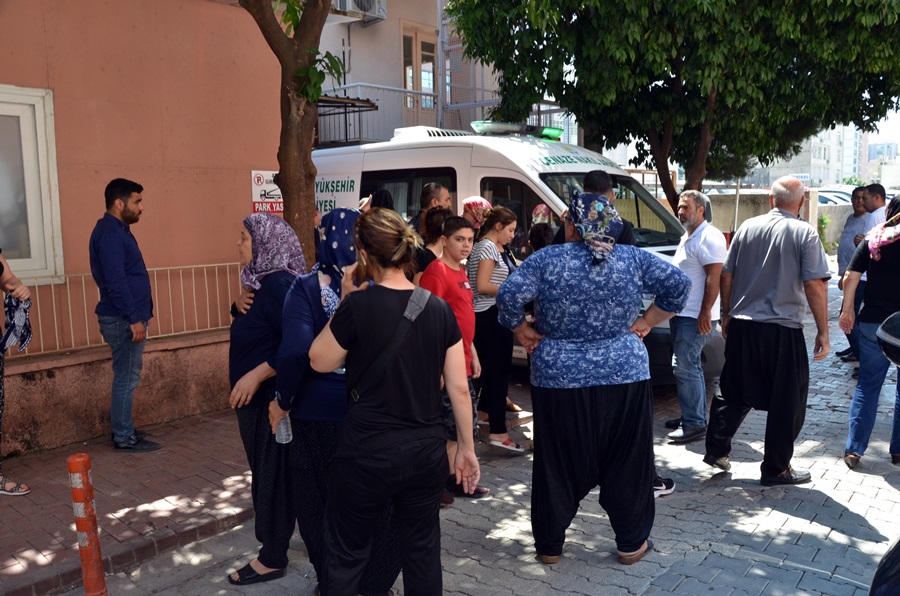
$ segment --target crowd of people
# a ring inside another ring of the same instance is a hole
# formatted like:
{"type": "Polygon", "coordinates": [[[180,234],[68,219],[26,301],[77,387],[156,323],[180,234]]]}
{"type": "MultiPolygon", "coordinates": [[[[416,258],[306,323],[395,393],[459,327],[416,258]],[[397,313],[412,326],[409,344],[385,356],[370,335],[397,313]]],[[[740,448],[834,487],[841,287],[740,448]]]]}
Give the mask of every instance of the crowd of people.
{"type": "MultiPolygon", "coordinates": [[[[705,440],[705,463],[727,473],[732,439],[751,408],[768,412],[760,483],[768,485],[808,483],[811,474],[792,467],[793,445],[803,426],[809,383],[809,356],[801,327],[807,305],[817,325],[812,360],[823,360],[830,349],[827,315],[828,260],[815,229],[801,218],[805,187],[789,176],[773,183],[769,212],[744,222],[727,250],[724,235],[712,225],[709,198],[696,190],[681,193],[676,214],[686,229],[671,263],[633,246],[633,226],[616,212],[613,179],[595,170],[573,196],[558,228],[547,205],[534,209],[528,236],[532,254],[518,263],[508,248],[520,224],[514,212],[475,196],[463,200],[461,217],[451,211],[450,189],[436,182],[423,187],[420,212],[408,223],[394,210],[391,195],[382,190],[361,201],[359,209],[334,208],[319,221],[315,262],[310,270],[294,230],[281,217],[259,213],[243,219],[238,243],[242,292],[233,304],[229,355],[230,399],[251,470],[258,556],[227,578],[234,585],[249,585],[285,576],[290,538],[298,526],[323,595],[388,594],[402,571],[405,594],[441,594],[440,509],[458,498],[488,497],[474,449],[478,437],[497,450],[524,453],[507,428],[508,390],[514,337],[529,353],[534,424],[531,520],[538,560],[553,565],[562,557],[566,532],[583,498],[596,486],[616,539],[618,562],[630,566],[651,551],[656,497],[672,492],[675,484],[658,476],[654,462],[652,392],[645,338],[653,328],[669,320],[681,417],[665,422],[676,445],[705,440]],[[714,395],[709,414],[701,352],[719,326],[726,343],[720,395],[714,395]]],[[[851,346],[843,355],[859,362],[859,379],[852,400],[844,461],[852,470],[860,464],[874,426],[879,397],[889,366],[874,337],[880,323],[900,309],[900,196],[886,205],[883,186],[857,188],[839,252],[840,286],[845,293],[839,322],[851,346]]],[[[146,266],[130,227],[141,219],[141,185],[118,178],[106,186],[106,210],[90,239],[91,269],[100,290],[97,319],[112,353],[111,425],[113,446],[127,453],[160,449],[132,424],[131,408],[153,306],[146,266]]],[[[0,254],[0,287],[6,294],[7,331],[1,347],[28,342],[29,293],[0,254]]],[[[892,462],[900,465],[900,394],[898,390],[890,449],[892,462]]],[[[30,487],[7,479],[0,468],[0,495],[25,495],[30,487]]],[[[3,409],[3,356],[0,352],[0,423],[3,409]]]]}

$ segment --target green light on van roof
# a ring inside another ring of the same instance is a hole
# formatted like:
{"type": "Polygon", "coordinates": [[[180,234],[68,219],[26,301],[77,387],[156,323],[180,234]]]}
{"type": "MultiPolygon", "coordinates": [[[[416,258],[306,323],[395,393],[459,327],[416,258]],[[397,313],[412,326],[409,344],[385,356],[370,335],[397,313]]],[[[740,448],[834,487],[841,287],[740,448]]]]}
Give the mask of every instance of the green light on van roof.
{"type": "Polygon", "coordinates": [[[536,126],[532,125],[489,121],[472,121],[470,124],[472,128],[477,134],[484,135],[498,135],[525,134],[557,141],[560,139],[564,131],[560,128],[536,126]]]}

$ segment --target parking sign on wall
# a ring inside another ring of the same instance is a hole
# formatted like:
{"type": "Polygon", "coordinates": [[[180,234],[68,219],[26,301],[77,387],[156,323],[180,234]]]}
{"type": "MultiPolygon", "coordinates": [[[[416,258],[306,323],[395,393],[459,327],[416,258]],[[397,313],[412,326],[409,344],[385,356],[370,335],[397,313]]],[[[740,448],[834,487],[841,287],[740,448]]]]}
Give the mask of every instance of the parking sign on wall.
{"type": "Polygon", "coordinates": [[[265,171],[255,170],[251,172],[251,185],[252,191],[251,200],[254,213],[273,213],[282,214],[284,209],[283,201],[280,189],[273,181],[274,175],[278,172],[272,171],[265,171]]]}

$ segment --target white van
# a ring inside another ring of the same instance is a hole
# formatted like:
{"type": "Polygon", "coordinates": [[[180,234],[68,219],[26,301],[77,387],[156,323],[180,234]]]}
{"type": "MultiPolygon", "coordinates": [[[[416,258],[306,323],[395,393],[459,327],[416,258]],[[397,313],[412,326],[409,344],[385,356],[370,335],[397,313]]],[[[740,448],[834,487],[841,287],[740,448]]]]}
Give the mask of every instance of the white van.
{"type": "MultiPolygon", "coordinates": [[[[635,244],[670,261],[685,230],[679,221],[634,178],[612,161],[595,152],[531,134],[480,134],[419,126],[397,129],[391,141],[313,151],[313,160],[318,170],[316,182],[316,203],[322,213],[336,207],[356,208],[360,199],[381,188],[391,192],[396,210],[408,218],[418,213],[420,192],[426,183],[438,182],[449,188],[456,213],[462,213],[462,199],[475,195],[511,209],[518,217],[517,234],[510,247],[514,255],[521,259],[528,254],[527,240],[534,208],[541,203],[548,205],[558,220],[573,190],[580,190],[585,173],[599,169],[608,172],[616,185],[615,207],[622,217],[633,223],[635,244]]],[[[652,330],[645,340],[650,354],[651,375],[655,383],[673,382],[668,322],[652,330]]],[[[707,377],[717,376],[723,364],[723,343],[710,341],[704,354],[707,377]]],[[[518,361],[527,361],[523,348],[517,346],[515,356],[518,361]]]]}

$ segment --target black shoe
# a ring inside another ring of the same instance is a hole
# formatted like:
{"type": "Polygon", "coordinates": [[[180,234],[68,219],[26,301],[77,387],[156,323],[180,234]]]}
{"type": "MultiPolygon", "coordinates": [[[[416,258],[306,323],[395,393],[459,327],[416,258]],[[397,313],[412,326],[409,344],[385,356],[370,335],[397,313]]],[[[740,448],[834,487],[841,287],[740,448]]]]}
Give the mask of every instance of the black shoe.
{"type": "Polygon", "coordinates": [[[775,476],[763,476],[760,481],[763,486],[783,485],[791,485],[807,483],[811,481],[811,476],[809,472],[804,470],[794,470],[790,465],[785,471],[775,476]]]}
{"type": "Polygon", "coordinates": [[[126,450],[136,452],[146,452],[158,450],[161,448],[161,444],[139,438],[135,435],[132,435],[129,439],[123,442],[114,442],[114,448],[118,450],[126,450]]]}
{"type": "Polygon", "coordinates": [[[900,454],[893,454],[892,452],[891,456],[891,460],[893,465],[900,465],[900,454]]]}
{"type": "Polygon", "coordinates": [[[440,502],[440,508],[444,508],[448,507],[453,504],[455,500],[453,495],[449,491],[445,489],[442,494],[440,502]]]}
{"type": "Polygon", "coordinates": [[[668,420],[664,423],[665,428],[672,429],[677,429],[681,426],[682,422],[682,418],[678,417],[680,418],[668,420]]]}
{"type": "Polygon", "coordinates": [[[666,478],[661,478],[657,473],[653,484],[654,498],[668,495],[674,492],[675,488],[675,484],[673,480],[666,478]]]}
{"type": "Polygon", "coordinates": [[[684,444],[699,440],[706,436],[707,429],[705,426],[699,427],[686,427],[682,426],[682,427],[670,433],[668,433],[667,438],[675,444],[684,444]]]}
{"type": "MultiPolygon", "coordinates": [[[[137,429],[135,427],[134,431],[133,436],[136,436],[138,440],[143,439],[147,436],[148,433],[146,431],[137,429]]],[[[111,440],[115,445],[115,437],[114,433],[111,433],[111,440]]]]}
{"type": "Polygon", "coordinates": [[[835,356],[840,357],[848,356],[849,355],[853,353],[853,349],[849,347],[846,349],[835,353],[835,356]]]}
{"type": "Polygon", "coordinates": [[[703,462],[711,466],[716,467],[726,472],[730,471],[731,467],[728,456],[723,456],[716,458],[708,454],[703,457],[703,462]]]}
{"type": "Polygon", "coordinates": [[[859,367],[855,367],[854,371],[852,373],[851,377],[854,379],[858,379],[859,375],[859,367]]]}
{"type": "Polygon", "coordinates": [[[859,361],[857,357],[853,354],[852,353],[850,354],[839,357],[841,361],[847,363],[854,363],[859,361]]]}

